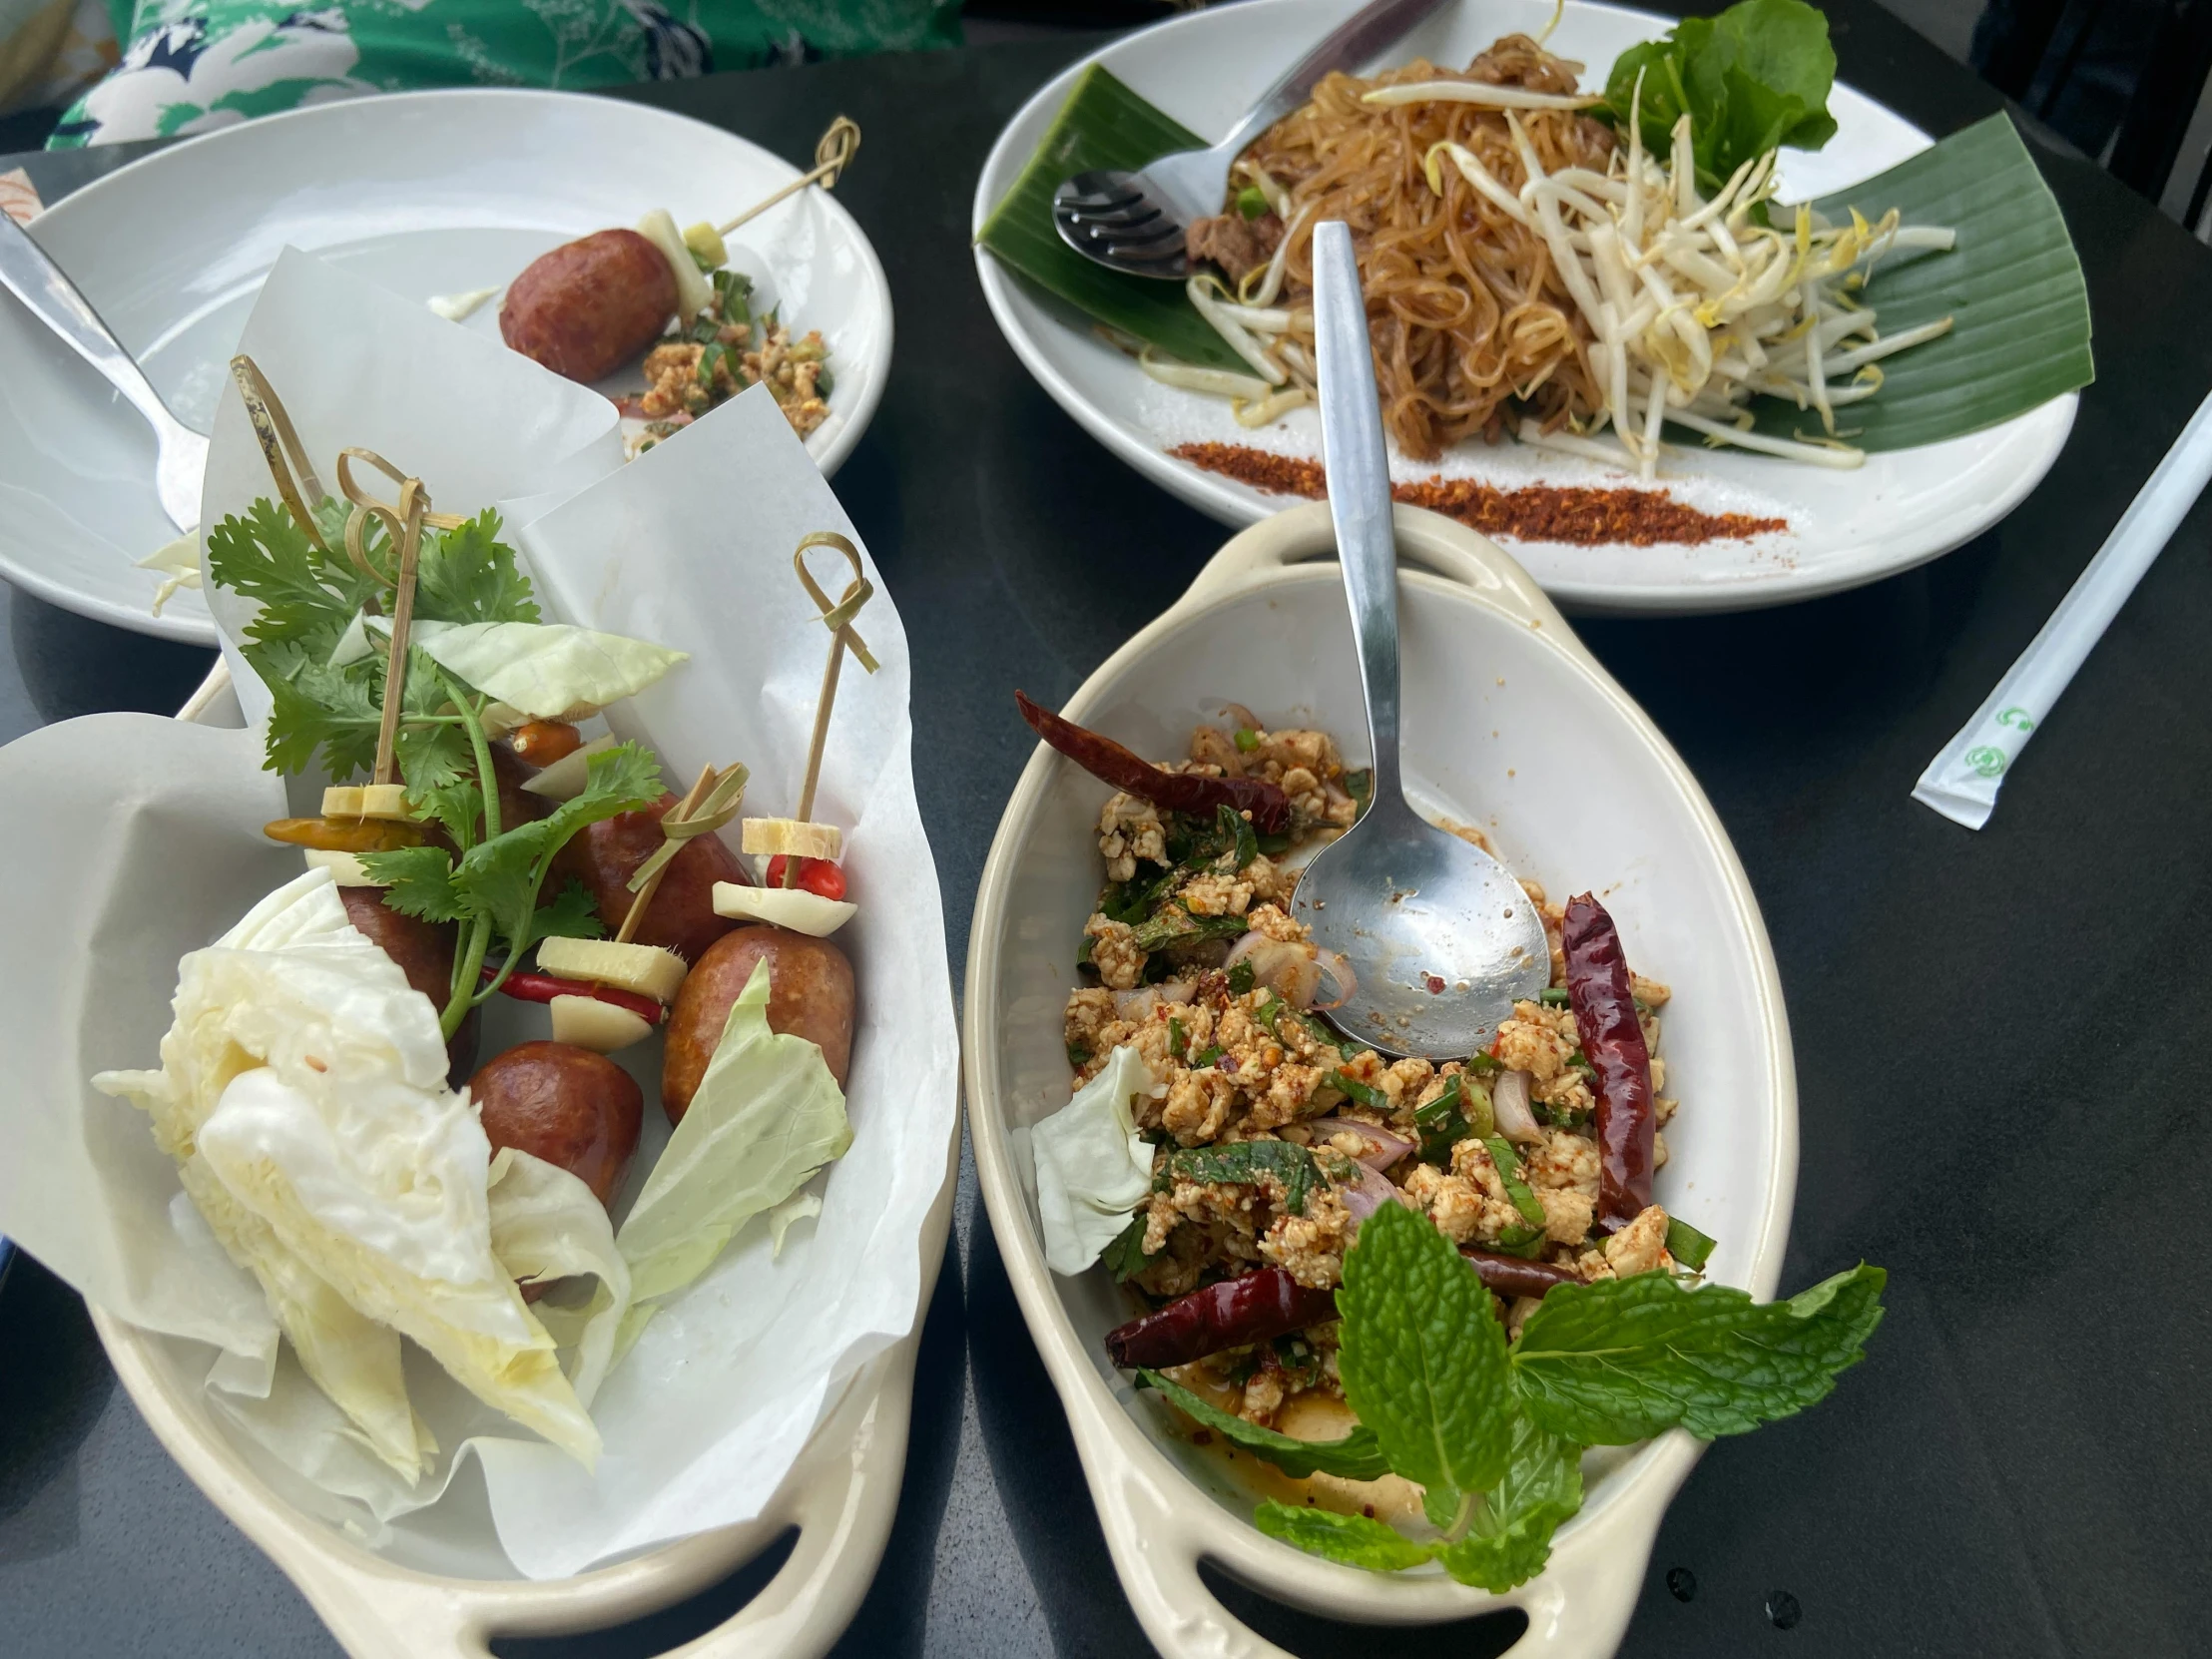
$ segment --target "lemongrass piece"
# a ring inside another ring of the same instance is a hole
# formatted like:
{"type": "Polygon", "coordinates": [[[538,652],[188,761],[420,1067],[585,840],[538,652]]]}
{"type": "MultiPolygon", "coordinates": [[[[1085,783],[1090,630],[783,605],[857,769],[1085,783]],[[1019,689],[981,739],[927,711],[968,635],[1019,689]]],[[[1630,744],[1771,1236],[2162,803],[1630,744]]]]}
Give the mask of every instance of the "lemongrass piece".
{"type": "Polygon", "coordinates": [[[1215,299],[1209,289],[1220,284],[1206,274],[1189,277],[1186,290],[1194,306],[1227,343],[1272,386],[1280,386],[1288,380],[1288,372],[1267,356],[1245,328],[1225,312],[1220,301],[1215,299]]]}
{"type": "Polygon", "coordinates": [[[1178,362],[1158,356],[1148,343],[1138,355],[1139,365],[1148,376],[1161,383],[1183,389],[1232,398],[1258,398],[1267,396],[1271,389],[1269,383],[1254,376],[1178,362]]]}
{"type": "Polygon", "coordinates": [[[1524,88],[1469,81],[1452,80],[1401,83],[1368,92],[1362,96],[1366,104],[1389,107],[1428,102],[1459,103],[1500,110],[1577,111],[1598,106],[1604,101],[1600,95],[1582,94],[1565,95],[1536,92],[1524,88]]]}
{"type": "Polygon", "coordinates": [[[1827,444],[1781,439],[1708,419],[1686,410],[1669,410],[1667,419],[1726,443],[1753,450],[1841,470],[1857,469],[1866,461],[1864,452],[1840,443],[1827,444]]]}

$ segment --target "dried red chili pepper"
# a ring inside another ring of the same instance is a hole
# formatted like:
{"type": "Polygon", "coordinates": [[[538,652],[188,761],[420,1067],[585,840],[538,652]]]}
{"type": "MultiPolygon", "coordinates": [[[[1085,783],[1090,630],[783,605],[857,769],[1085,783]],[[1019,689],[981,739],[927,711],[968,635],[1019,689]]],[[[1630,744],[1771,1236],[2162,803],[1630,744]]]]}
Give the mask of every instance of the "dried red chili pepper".
{"type": "Polygon", "coordinates": [[[1286,1335],[1337,1318],[1334,1291],[1301,1286],[1286,1269],[1270,1267],[1193,1292],[1108,1333],[1104,1344],[1115,1367],[1161,1369],[1186,1364],[1217,1352],[1286,1335]]]}
{"type": "Polygon", "coordinates": [[[1501,1296],[1541,1298],[1558,1285],[1581,1283],[1581,1276],[1573,1269],[1553,1264],[1479,1251],[1462,1249],[1461,1254],[1470,1264],[1485,1287],[1501,1296]]]}
{"type": "Polygon", "coordinates": [[[1024,720],[1046,744],[1100,780],[1164,809],[1210,819],[1221,805],[1250,815],[1256,831],[1278,834],[1289,828],[1291,811],[1288,796],[1277,786],[1258,780],[1171,773],[1148,762],[1112,740],[1089,731],[1036,704],[1017,689],[1016,701],[1024,720]]]}
{"type": "Polygon", "coordinates": [[[1649,1052],[1637,1015],[1628,968],[1614,921],[1590,893],[1573,897],[1565,909],[1562,934],[1568,992],[1583,1053],[1595,1071],[1595,1128],[1601,1158],[1597,1225],[1611,1234],[1651,1204],[1656,1116],[1649,1052]]]}
{"type": "MultiPolygon", "coordinates": [[[[653,998],[590,982],[572,980],[535,972],[514,972],[500,986],[502,993],[524,1001],[550,1003],[555,997],[564,995],[589,997],[629,1011],[657,1026],[666,1018],[666,1009],[653,998]]],[[[488,967],[483,974],[487,980],[494,974],[488,967]]]]}

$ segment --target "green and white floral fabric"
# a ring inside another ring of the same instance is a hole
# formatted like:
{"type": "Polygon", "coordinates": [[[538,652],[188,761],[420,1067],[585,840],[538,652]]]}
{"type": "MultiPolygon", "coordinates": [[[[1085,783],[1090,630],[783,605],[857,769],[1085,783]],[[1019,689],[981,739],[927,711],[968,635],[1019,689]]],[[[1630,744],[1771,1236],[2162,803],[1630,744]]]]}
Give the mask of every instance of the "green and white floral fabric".
{"type": "Polygon", "coordinates": [[[958,44],[957,0],[334,0],[321,6],[295,7],[265,0],[138,0],[121,65],[68,110],[49,143],[50,149],[199,133],[271,113],[374,92],[457,85],[519,86],[581,90],[815,58],[958,44]]]}

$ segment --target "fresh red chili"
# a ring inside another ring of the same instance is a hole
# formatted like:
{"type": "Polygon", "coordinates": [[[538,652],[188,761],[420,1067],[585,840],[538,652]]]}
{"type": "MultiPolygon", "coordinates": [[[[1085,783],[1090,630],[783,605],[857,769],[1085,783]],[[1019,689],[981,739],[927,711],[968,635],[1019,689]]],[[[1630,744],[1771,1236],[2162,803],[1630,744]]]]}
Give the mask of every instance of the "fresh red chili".
{"type": "Polygon", "coordinates": [[[1104,1341],[1110,1358],[1119,1369],[1164,1368],[1185,1364],[1223,1350],[1286,1335],[1337,1318],[1334,1291],[1301,1286],[1286,1269],[1270,1267],[1193,1292],[1110,1332],[1104,1341]]]}
{"type": "MultiPolygon", "coordinates": [[[[846,883],[840,866],[832,860],[802,856],[796,884],[803,889],[831,900],[842,900],[846,893],[846,883]]],[[[780,853],[770,858],[765,877],[766,885],[772,889],[784,887],[788,857],[780,853]]]]}
{"type": "MultiPolygon", "coordinates": [[[[627,1010],[656,1025],[666,1018],[666,1010],[653,998],[594,983],[566,979],[542,973],[517,971],[509,976],[500,987],[502,993],[520,1000],[549,1004],[557,996],[585,996],[627,1010]]],[[[487,980],[493,976],[493,970],[486,968],[483,975],[487,980]]]]}
{"type": "MultiPolygon", "coordinates": [[[[1190,1293],[1109,1333],[1104,1342],[1115,1367],[1160,1369],[1189,1363],[1221,1351],[1284,1336],[1337,1318],[1334,1289],[1316,1290],[1299,1284],[1286,1269],[1270,1267],[1190,1293]]],[[[1504,1297],[1542,1297],[1558,1285],[1582,1282],[1572,1268],[1466,1249],[1461,1253],[1485,1287],[1504,1297]]]]}
{"type": "Polygon", "coordinates": [[[1582,1278],[1574,1269],[1554,1264],[1465,1249],[1460,1252],[1470,1264],[1485,1287],[1501,1296],[1541,1298],[1558,1285],[1580,1283],[1582,1278]]]}
{"type": "Polygon", "coordinates": [[[1565,909],[1562,933],[1568,992],[1584,1056],[1595,1070],[1595,1126],[1600,1156],[1598,1226],[1610,1234],[1631,1221],[1652,1202],[1656,1115],[1649,1052],[1637,1016],[1628,966],[1613,919],[1591,894],[1573,897],[1565,909]]]}
{"type": "Polygon", "coordinates": [[[1280,834],[1290,827],[1290,800],[1279,787],[1259,780],[1172,773],[1158,768],[1112,740],[1078,726],[1033,702],[1017,689],[1016,702],[1025,721],[1051,748],[1077,763],[1096,778],[1160,808],[1210,819],[1221,805],[1249,815],[1256,831],[1280,834]]]}

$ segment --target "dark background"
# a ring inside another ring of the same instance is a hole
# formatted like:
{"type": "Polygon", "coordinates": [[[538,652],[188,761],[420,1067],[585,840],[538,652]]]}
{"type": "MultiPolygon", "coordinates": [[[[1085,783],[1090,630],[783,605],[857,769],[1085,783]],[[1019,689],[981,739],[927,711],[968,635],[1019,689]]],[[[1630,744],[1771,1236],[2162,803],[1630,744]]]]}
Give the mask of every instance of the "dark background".
{"type": "MultiPolygon", "coordinates": [[[[1801,1068],[1803,1156],[1786,1289],[1867,1258],[1891,1269],[1890,1315],[1863,1366],[1809,1415],[1710,1450],[1667,1516],[1625,1654],[2180,1656],[2207,1650],[2212,1462],[2200,1376],[2212,1362],[2212,1318],[2193,1289],[2208,1193],[2196,1048],[2212,1037],[2205,804],[2212,799],[2209,513],[2194,513],[2032,745],[1986,830],[1970,834],[1909,800],[1911,784],[2045,618],[2212,381],[2212,255],[2088,162],[2039,151],[2087,269],[2100,373],[2052,475],[2003,526],[1930,567],[1833,600],[1725,619],[1585,623],[1584,637],[1663,727],[1706,787],[1749,868],[1780,957],[1801,1068]]],[[[936,853],[957,982],[980,861],[1030,740],[1007,706],[1014,684],[1051,703],[1167,605],[1226,534],[1112,461],[1032,384],[987,319],[965,243],[971,182],[997,127],[1042,78],[1090,43],[1077,37],[685,83],[642,94],[800,156],[838,109],[863,118],[871,154],[839,190],[884,257],[900,324],[885,402],[835,485],[886,577],[914,648],[917,785],[936,853]]],[[[189,1486],[117,1388],[76,1298],[26,1260],[0,1290],[0,1654],[324,1655],[334,1648],[293,1590],[189,1486]]],[[[926,1321],[903,1505],[879,1577],[840,1652],[855,1655],[1123,1655],[1143,1652],[963,1159],[955,1239],[926,1321]]],[[[0,738],[95,707],[175,708],[199,677],[205,654],[115,634],[16,595],[0,660],[0,738]]],[[[1989,113],[1997,96],[1882,9],[1850,0],[1829,7],[1844,76],[1937,134],[1989,113]]],[[[1326,1626],[1223,1586],[1235,1609],[1300,1655],[1495,1653],[1516,1624],[1382,1632],[1326,1626]]],[[[646,1626],[578,1642],[500,1644],[511,1655],[648,1655],[699,1633],[751,1594],[760,1569],[646,1626]]],[[[103,160],[39,163],[51,198],[103,160]]]]}

